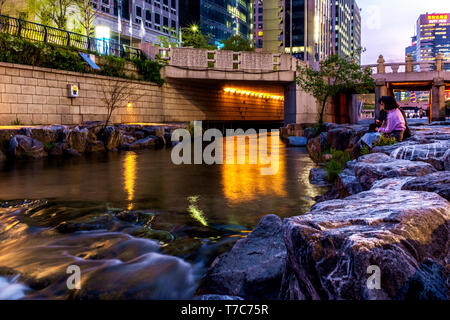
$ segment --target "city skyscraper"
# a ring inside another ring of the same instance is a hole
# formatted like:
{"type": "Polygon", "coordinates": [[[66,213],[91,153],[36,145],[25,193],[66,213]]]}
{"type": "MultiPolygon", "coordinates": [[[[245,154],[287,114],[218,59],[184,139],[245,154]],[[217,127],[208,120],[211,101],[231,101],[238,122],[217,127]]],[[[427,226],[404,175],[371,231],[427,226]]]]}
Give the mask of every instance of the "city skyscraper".
{"type": "Polygon", "coordinates": [[[253,11],[254,0],[225,0],[221,1],[207,0],[184,0],[180,2],[180,23],[180,27],[188,27],[192,25],[198,25],[203,34],[211,35],[211,42],[216,45],[220,46],[220,41],[237,34],[248,40],[253,41],[253,25],[254,9],[253,11]]]}
{"type": "Polygon", "coordinates": [[[120,32],[121,36],[121,42],[129,44],[130,38],[133,43],[133,46],[137,46],[137,42],[144,42],[158,43],[160,36],[170,37],[174,40],[178,40],[178,28],[179,30],[178,16],[179,12],[178,7],[178,0],[91,0],[94,7],[99,13],[94,22],[95,26],[107,26],[111,31],[111,39],[117,39],[120,32]]]}
{"type": "MultiPolygon", "coordinates": [[[[450,58],[450,13],[438,13],[428,14],[429,13],[420,15],[416,23],[416,34],[413,38],[412,45],[405,49],[405,53],[413,56],[414,61],[420,62],[421,61],[431,61],[435,60],[436,55],[440,52],[444,55],[444,59],[449,60],[450,58]]],[[[450,70],[450,64],[446,62],[445,67],[446,70],[450,70]]]]}
{"type": "Polygon", "coordinates": [[[283,45],[285,53],[291,53],[300,59],[304,60],[317,62],[323,59],[331,53],[331,0],[285,0],[284,5],[284,30],[283,45]]]}
{"type": "Polygon", "coordinates": [[[284,14],[285,16],[284,7],[284,0],[262,0],[263,4],[263,33],[262,44],[263,52],[270,53],[278,53],[284,51],[283,43],[284,21],[284,14]]]}
{"type": "Polygon", "coordinates": [[[263,0],[255,0],[254,7],[254,39],[256,48],[262,48],[263,44],[263,0]]]}
{"type": "MultiPolygon", "coordinates": [[[[361,17],[359,8],[355,0],[333,0],[331,4],[332,8],[332,22],[331,26],[332,30],[332,34],[333,48],[334,52],[342,56],[348,56],[356,52],[357,49],[361,47],[361,17]]],[[[361,54],[354,56],[356,62],[361,63],[361,54]]]]}

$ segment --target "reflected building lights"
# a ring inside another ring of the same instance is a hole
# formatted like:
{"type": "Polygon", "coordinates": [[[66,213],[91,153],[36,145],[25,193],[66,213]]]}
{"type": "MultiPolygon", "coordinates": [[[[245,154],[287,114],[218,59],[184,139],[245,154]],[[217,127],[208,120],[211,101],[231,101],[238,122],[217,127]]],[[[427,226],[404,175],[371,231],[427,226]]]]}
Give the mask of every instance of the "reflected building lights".
{"type": "Polygon", "coordinates": [[[132,210],[134,206],[135,194],[136,181],[137,173],[137,154],[133,152],[128,152],[125,157],[123,165],[124,167],[124,189],[127,194],[127,199],[129,203],[128,210],[132,210]]]}

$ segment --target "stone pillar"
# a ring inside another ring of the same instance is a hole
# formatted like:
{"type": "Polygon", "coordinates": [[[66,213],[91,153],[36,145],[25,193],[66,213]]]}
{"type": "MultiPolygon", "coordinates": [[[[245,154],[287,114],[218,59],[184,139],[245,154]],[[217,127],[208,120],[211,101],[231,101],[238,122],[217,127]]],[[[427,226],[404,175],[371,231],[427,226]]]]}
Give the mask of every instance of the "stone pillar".
{"type": "Polygon", "coordinates": [[[440,78],[433,79],[432,94],[431,110],[430,114],[432,123],[434,121],[445,121],[446,114],[445,101],[445,86],[444,79],[440,78]]]}
{"type": "Polygon", "coordinates": [[[436,64],[435,71],[443,71],[444,67],[443,59],[444,57],[442,53],[440,51],[436,56],[436,64]]]}
{"type": "Polygon", "coordinates": [[[284,87],[284,98],[285,96],[284,105],[284,124],[285,128],[288,124],[296,123],[297,106],[296,91],[296,84],[297,83],[293,82],[284,87]]]}
{"type": "Polygon", "coordinates": [[[380,107],[379,100],[382,96],[386,96],[387,94],[387,90],[386,81],[385,79],[381,79],[376,81],[375,96],[375,118],[378,118],[380,110],[380,107]]]}
{"type": "Polygon", "coordinates": [[[349,123],[352,124],[357,124],[359,119],[358,101],[357,97],[359,96],[356,94],[352,94],[348,100],[348,106],[347,104],[348,111],[349,123]]]}
{"type": "Polygon", "coordinates": [[[405,72],[414,72],[413,58],[411,54],[408,54],[408,55],[405,60],[406,64],[405,68],[405,72]]]}
{"type": "Polygon", "coordinates": [[[382,55],[380,55],[377,61],[378,64],[377,69],[377,74],[384,74],[385,72],[385,61],[382,55]]]}

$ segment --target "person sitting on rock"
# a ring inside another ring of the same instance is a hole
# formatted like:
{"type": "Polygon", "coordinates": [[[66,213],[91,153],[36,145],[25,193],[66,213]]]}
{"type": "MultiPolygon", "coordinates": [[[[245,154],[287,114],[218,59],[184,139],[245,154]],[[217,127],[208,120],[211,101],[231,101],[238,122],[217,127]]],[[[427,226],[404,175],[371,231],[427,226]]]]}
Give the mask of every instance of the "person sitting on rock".
{"type": "Polygon", "coordinates": [[[387,115],[387,111],[384,110],[383,106],[381,106],[380,109],[379,116],[376,118],[374,123],[369,126],[369,130],[370,132],[374,132],[378,130],[376,129],[386,125],[387,115]]]}
{"type": "Polygon", "coordinates": [[[386,126],[382,126],[378,128],[378,132],[382,133],[386,136],[391,137],[395,137],[398,142],[402,142],[406,128],[406,120],[404,115],[400,109],[394,97],[390,96],[384,96],[380,98],[379,102],[381,106],[387,113],[386,126]]]}

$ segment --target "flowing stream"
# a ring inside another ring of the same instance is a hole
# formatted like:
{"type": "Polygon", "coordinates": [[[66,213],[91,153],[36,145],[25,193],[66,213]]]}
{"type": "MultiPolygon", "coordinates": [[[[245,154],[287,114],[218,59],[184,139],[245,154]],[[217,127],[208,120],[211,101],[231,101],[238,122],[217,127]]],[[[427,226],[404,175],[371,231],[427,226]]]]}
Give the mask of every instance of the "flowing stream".
{"type": "Polygon", "coordinates": [[[264,215],[273,213],[283,218],[308,212],[314,202],[313,198],[324,193],[324,189],[310,184],[308,179],[309,171],[314,165],[304,148],[288,148],[277,138],[277,142],[269,148],[279,148],[279,155],[271,160],[276,161],[277,173],[270,175],[261,175],[261,169],[265,164],[175,165],[171,162],[171,149],[149,150],[90,155],[78,158],[49,159],[0,164],[0,299],[87,299],[193,299],[200,279],[214,259],[231,248],[235,241],[246,237],[264,215]],[[81,273],[81,289],[68,290],[68,266],[80,267],[81,273]]]}

